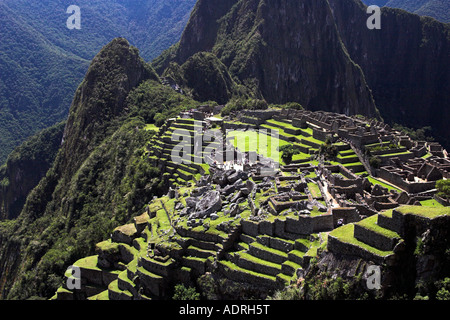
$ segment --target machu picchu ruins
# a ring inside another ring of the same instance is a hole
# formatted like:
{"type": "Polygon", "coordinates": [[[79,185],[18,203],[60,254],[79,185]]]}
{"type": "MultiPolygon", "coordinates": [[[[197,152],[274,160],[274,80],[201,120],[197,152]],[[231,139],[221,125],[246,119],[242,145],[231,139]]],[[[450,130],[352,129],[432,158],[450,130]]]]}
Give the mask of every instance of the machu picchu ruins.
{"type": "MultiPolygon", "coordinates": [[[[411,251],[419,237],[428,247],[435,241],[443,241],[443,250],[448,247],[450,220],[449,201],[437,194],[436,181],[450,179],[450,160],[447,152],[439,144],[413,140],[404,134],[379,121],[357,116],[289,109],[245,110],[222,117],[220,111],[222,106],[205,106],[195,110],[185,111],[159,128],[147,147],[148,161],[162,170],[166,195],[156,198],[127,225],[116,228],[110,238],[96,245],[96,255],[74,262],[73,267],[80,269],[80,274],[66,272],[66,280],[52,299],[62,300],[146,300],[171,298],[176,284],[197,287],[208,299],[235,299],[239,292],[239,299],[253,298],[264,299],[289,286],[299,285],[313,267],[334,272],[347,261],[353,261],[344,276],[363,274],[371,264],[380,266],[382,271],[381,295],[388,293],[398,280],[396,275],[410,262],[411,251]],[[294,148],[293,155],[287,160],[282,155],[285,146],[294,148]],[[74,289],[68,287],[72,280],[79,280],[82,286],[74,289]],[[207,291],[207,281],[214,284],[214,290],[207,291]]],[[[425,254],[421,266],[415,274],[423,277],[441,271],[444,261],[435,261],[425,254]]]]}

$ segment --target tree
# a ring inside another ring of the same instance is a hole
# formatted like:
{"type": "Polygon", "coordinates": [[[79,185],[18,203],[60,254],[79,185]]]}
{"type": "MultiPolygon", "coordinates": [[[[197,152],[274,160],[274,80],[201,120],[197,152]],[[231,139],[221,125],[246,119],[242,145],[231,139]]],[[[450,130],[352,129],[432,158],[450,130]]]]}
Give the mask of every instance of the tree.
{"type": "Polygon", "coordinates": [[[440,180],[436,182],[436,187],[438,191],[438,196],[442,197],[443,198],[450,198],[450,180],[440,180]]]}
{"type": "Polygon", "coordinates": [[[196,300],[200,300],[200,294],[196,292],[195,288],[191,287],[187,288],[182,284],[180,284],[175,286],[175,290],[173,298],[173,300],[189,301],[196,300]]]}
{"type": "Polygon", "coordinates": [[[380,168],[382,162],[380,158],[378,157],[371,157],[369,161],[370,165],[371,166],[376,169],[380,168]]]}
{"type": "Polygon", "coordinates": [[[286,145],[279,148],[279,151],[282,152],[282,156],[281,157],[285,164],[289,164],[292,162],[293,156],[300,153],[301,151],[297,148],[296,148],[292,145],[286,145]]]}
{"type": "Polygon", "coordinates": [[[331,137],[327,137],[325,144],[321,145],[319,152],[320,155],[323,155],[326,160],[335,160],[338,154],[338,151],[335,145],[333,145],[331,137]]]}

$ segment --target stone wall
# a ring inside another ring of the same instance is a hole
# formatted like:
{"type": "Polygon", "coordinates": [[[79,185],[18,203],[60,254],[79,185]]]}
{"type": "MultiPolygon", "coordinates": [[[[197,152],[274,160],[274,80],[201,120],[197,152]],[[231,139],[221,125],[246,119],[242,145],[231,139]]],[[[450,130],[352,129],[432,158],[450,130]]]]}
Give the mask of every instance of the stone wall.
{"type": "Polygon", "coordinates": [[[349,255],[353,256],[360,257],[367,261],[371,261],[379,265],[383,265],[385,258],[372,253],[362,248],[352,244],[344,242],[330,235],[328,238],[328,242],[327,247],[330,252],[337,254],[349,255]]]}
{"type": "Polygon", "coordinates": [[[338,227],[338,221],[343,219],[343,223],[346,224],[356,222],[360,220],[359,214],[356,208],[355,207],[351,207],[347,208],[340,207],[338,208],[333,208],[332,210],[333,222],[334,227],[338,227]]]}
{"type": "Polygon", "coordinates": [[[331,131],[327,130],[321,130],[314,128],[313,129],[313,138],[314,138],[321,141],[326,141],[327,137],[332,136],[333,134],[331,131]]]}
{"type": "Polygon", "coordinates": [[[377,156],[391,154],[406,152],[408,150],[404,147],[402,148],[398,148],[385,150],[375,151],[371,151],[372,156],[377,156]]]}
{"type": "Polygon", "coordinates": [[[292,125],[295,127],[304,129],[307,128],[308,125],[307,124],[306,118],[302,117],[303,118],[294,118],[292,121],[292,125]]]}
{"type": "Polygon", "coordinates": [[[389,162],[389,160],[394,159],[399,159],[400,161],[405,162],[415,157],[413,153],[407,153],[405,154],[400,154],[389,156],[390,155],[379,156],[380,160],[381,159],[383,164],[385,164],[389,162]]]}
{"type": "Polygon", "coordinates": [[[281,272],[280,268],[273,267],[269,265],[265,264],[259,264],[250,260],[245,259],[239,256],[238,256],[236,261],[234,263],[245,269],[253,270],[259,273],[275,276],[281,272]]]}
{"type": "Polygon", "coordinates": [[[307,117],[307,121],[319,127],[327,130],[330,131],[332,130],[332,128],[331,124],[326,123],[318,120],[309,116],[307,117]]]}
{"type": "Polygon", "coordinates": [[[354,237],[359,240],[371,246],[383,251],[389,251],[393,250],[393,249],[400,239],[401,238],[390,238],[385,236],[381,234],[365,228],[355,223],[354,232],[354,237]]]}
{"type": "Polygon", "coordinates": [[[435,200],[444,206],[450,206],[450,200],[447,200],[443,198],[436,195],[434,197],[435,200]]]}
{"type": "Polygon", "coordinates": [[[319,216],[311,217],[313,233],[316,233],[326,231],[330,231],[334,229],[333,216],[332,214],[325,214],[319,216]]]}
{"type": "Polygon", "coordinates": [[[408,192],[409,193],[420,193],[425,191],[430,190],[435,188],[435,182],[429,182],[417,183],[413,182],[411,183],[404,180],[402,176],[395,172],[390,171],[384,168],[377,169],[378,176],[383,179],[408,192]]]}
{"type": "Polygon", "coordinates": [[[395,222],[395,226],[399,229],[395,230],[403,239],[409,232],[418,236],[422,234],[428,230],[432,230],[435,232],[439,232],[439,230],[442,230],[443,234],[448,232],[450,229],[450,216],[441,216],[433,218],[428,218],[423,216],[411,214],[403,214],[394,209],[393,212],[392,217],[395,222]]]}
{"type": "Polygon", "coordinates": [[[241,223],[242,227],[242,231],[243,233],[251,236],[254,237],[258,236],[260,234],[259,230],[259,226],[257,222],[249,220],[242,220],[241,223]]]}
{"type": "Polygon", "coordinates": [[[248,117],[250,117],[260,119],[264,121],[271,119],[280,114],[280,111],[278,110],[274,110],[271,109],[267,110],[245,110],[241,113],[248,117]]]}
{"type": "Polygon", "coordinates": [[[253,125],[258,126],[264,123],[266,121],[264,120],[259,118],[246,116],[241,116],[239,120],[244,123],[247,123],[253,125]]]}
{"type": "Polygon", "coordinates": [[[334,227],[333,219],[333,215],[329,214],[326,214],[312,217],[310,216],[299,216],[298,219],[288,217],[286,218],[285,229],[286,232],[298,235],[307,235],[319,232],[332,230],[334,227]]]}
{"type": "Polygon", "coordinates": [[[221,243],[223,239],[219,236],[218,235],[201,232],[196,232],[192,230],[183,228],[179,227],[181,228],[176,228],[177,233],[181,235],[183,237],[195,238],[203,241],[221,243]]]}
{"type": "Polygon", "coordinates": [[[274,280],[268,278],[245,272],[238,270],[232,269],[221,263],[219,263],[218,266],[220,272],[227,278],[237,282],[242,283],[258,284],[258,286],[268,287],[268,288],[273,290],[277,289],[281,289],[284,285],[274,280]]]}
{"type": "Polygon", "coordinates": [[[159,263],[157,261],[143,257],[141,257],[139,264],[147,270],[153,273],[160,275],[160,276],[169,277],[174,266],[172,263],[167,264],[159,263]]]}

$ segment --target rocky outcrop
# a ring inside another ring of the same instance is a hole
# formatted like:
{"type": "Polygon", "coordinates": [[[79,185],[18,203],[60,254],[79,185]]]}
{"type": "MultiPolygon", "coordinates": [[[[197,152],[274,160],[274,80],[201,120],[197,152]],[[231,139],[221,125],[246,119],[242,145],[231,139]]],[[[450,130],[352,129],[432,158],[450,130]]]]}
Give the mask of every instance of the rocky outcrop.
{"type": "Polygon", "coordinates": [[[382,8],[381,24],[381,30],[370,30],[365,27],[367,19],[366,8],[359,0],[330,0],[329,2],[342,40],[346,47],[350,56],[362,69],[368,84],[372,90],[377,106],[383,118],[390,123],[398,123],[411,127],[420,128],[426,126],[432,126],[434,136],[449,147],[450,139],[447,125],[450,121],[449,101],[450,83],[450,70],[448,66],[450,47],[450,27],[433,19],[412,14],[398,9],[382,8]]]}
{"type": "Polygon", "coordinates": [[[219,192],[215,191],[210,191],[200,198],[198,202],[195,203],[195,211],[190,217],[190,219],[194,219],[205,218],[216,212],[220,211],[222,207],[222,201],[219,192]]]}
{"type": "Polygon", "coordinates": [[[302,1],[277,1],[269,2],[257,0],[235,1],[222,1],[204,0],[197,3],[179,44],[154,62],[160,74],[172,61],[181,65],[198,52],[210,52],[216,55],[228,69],[231,75],[256,94],[271,103],[295,101],[313,110],[325,110],[348,114],[361,114],[372,117],[378,117],[377,109],[386,122],[397,123],[416,128],[432,126],[434,136],[447,146],[450,142],[446,125],[450,120],[450,112],[443,112],[448,106],[450,87],[450,75],[448,65],[448,55],[450,48],[449,26],[427,17],[421,17],[398,9],[382,8],[382,30],[368,30],[366,7],[360,0],[302,1]]]}
{"type": "Polygon", "coordinates": [[[199,1],[196,6],[178,46],[155,63],[161,73],[171,60],[181,65],[190,57],[199,52],[209,51],[216,55],[229,70],[231,74],[269,102],[276,103],[295,101],[315,109],[323,109],[349,114],[363,114],[376,117],[376,106],[361,70],[349,57],[333,21],[333,17],[327,1],[318,1],[306,0],[298,2],[287,1],[267,2],[256,0],[242,1],[199,1]]]}
{"type": "Polygon", "coordinates": [[[15,219],[20,213],[29,193],[39,182],[46,174],[53,162],[60,147],[65,123],[61,123],[39,133],[34,136],[13,151],[4,167],[0,168],[0,220],[7,219],[15,219]]]}

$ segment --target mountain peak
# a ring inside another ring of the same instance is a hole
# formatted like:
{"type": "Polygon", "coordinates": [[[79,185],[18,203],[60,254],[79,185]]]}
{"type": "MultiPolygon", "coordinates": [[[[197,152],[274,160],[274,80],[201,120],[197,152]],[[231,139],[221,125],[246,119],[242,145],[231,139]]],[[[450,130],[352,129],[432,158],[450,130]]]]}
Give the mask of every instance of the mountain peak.
{"type": "Polygon", "coordinates": [[[361,70],[351,59],[342,43],[340,36],[335,24],[330,6],[326,0],[278,1],[247,0],[243,1],[232,0],[220,1],[220,6],[216,9],[217,1],[199,0],[178,45],[172,48],[172,52],[166,55],[166,61],[156,60],[158,71],[169,65],[171,59],[181,65],[196,53],[206,51],[215,54],[229,70],[231,75],[245,85],[249,86],[270,103],[298,102],[315,110],[321,109],[348,114],[363,114],[374,117],[378,116],[376,106],[361,70]]]}
{"type": "Polygon", "coordinates": [[[139,50],[130,45],[125,38],[116,38],[104,47],[93,60],[83,81],[77,90],[70,110],[67,124],[64,134],[64,148],[66,163],[65,168],[76,168],[80,163],[67,164],[74,161],[93,148],[103,139],[111,123],[126,112],[126,98],[129,92],[145,80],[152,79],[159,81],[157,74],[139,55],[139,50]]]}

